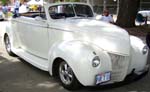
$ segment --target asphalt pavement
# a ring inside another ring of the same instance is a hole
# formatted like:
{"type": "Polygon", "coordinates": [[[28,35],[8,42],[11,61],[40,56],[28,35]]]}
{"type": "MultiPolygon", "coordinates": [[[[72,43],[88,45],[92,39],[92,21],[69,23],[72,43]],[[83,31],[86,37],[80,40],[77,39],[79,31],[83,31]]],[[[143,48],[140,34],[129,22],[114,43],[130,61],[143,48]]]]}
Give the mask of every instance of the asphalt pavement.
{"type": "MultiPolygon", "coordinates": [[[[21,59],[16,57],[12,57],[7,54],[1,42],[1,36],[3,33],[5,29],[5,24],[6,26],[7,21],[3,21],[5,22],[0,22],[0,92],[71,92],[63,88],[58,80],[50,76],[49,73],[38,69],[21,59]]],[[[122,83],[118,85],[113,86],[113,85],[101,87],[83,87],[79,90],[75,91],[78,92],[118,92],[150,92],[150,74],[147,75],[137,80],[132,82],[128,81],[128,83],[122,83]]],[[[88,82],[88,79],[87,80],[88,82]]]]}

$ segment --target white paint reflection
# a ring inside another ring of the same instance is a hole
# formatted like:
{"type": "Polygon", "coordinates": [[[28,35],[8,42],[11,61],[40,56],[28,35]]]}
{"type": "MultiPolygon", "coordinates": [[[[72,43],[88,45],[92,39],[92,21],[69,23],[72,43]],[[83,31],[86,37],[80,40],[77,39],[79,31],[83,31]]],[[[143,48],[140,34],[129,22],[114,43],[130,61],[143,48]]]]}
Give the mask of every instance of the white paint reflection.
{"type": "Polygon", "coordinates": [[[100,22],[95,20],[89,21],[84,20],[82,21],[77,24],[79,27],[86,26],[96,26],[102,24],[100,22]]]}
{"type": "Polygon", "coordinates": [[[95,42],[93,43],[99,46],[102,48],[106,48],[110,50],[114,50],[115,52],[116,48],[116,45],[108,40],[106,39],[96,39],[92,42],[95,42]]]}
{"type": "MultiPolygon", "coordinates": [[[[130,36],[131,44],[136,47],[140,48],[142,51],[142,49],[144,46],[143,41],[140,39],[134,36],[130,36]]],[[[134,49],[135,49],[135,48],[134,47],[134,49]]]]}
{"type": "Polygon", "coordinates": [[[54,86],[58,86],[58,83],[52,83],[48,82],[44,82],[42,83],[37,84],[37,88],[38,87],[51,88],[56,87],[54,86]]]}
{"type": "Polygon", "coordinates": [[[70,32],[65,32],[63,35],[63,40],[73,40],[74,38],[72,33],[70,32]]]}

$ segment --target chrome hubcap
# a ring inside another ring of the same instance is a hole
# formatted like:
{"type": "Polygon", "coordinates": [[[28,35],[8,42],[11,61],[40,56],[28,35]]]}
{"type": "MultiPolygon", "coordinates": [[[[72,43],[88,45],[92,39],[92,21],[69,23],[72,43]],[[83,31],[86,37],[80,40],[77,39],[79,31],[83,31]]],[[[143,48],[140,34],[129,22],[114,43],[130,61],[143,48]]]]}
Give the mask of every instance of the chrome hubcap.
{"type": "Polygon", "coordinates": [[[63,62],[60,64],[59,71],[59,73],[61,81],[66,85],[70,85],[72,82],[74,78],[72,69],[70,67],[67,63],[63,62]]]}

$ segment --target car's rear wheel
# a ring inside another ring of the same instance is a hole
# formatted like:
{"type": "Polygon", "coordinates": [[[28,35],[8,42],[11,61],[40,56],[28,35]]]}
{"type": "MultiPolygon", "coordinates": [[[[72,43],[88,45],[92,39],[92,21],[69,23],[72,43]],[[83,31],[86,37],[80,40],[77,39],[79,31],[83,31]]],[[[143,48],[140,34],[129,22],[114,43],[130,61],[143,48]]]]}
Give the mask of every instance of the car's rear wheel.
{"type": "Polygon", "coordinates": [[[8,36],[9,35],[5,35],[4,40],[5,46],[7,53],[11,56],[16,56],[13,52],[12,53],[10,40],[8,36]]]}
{"type": "Polygon", "coordinates": [[[59,68],[59,77],[62,84],[64,88],[68,89],[69,90],[77,90],[81,85],[77,79],[76,78],[73,72],[73,71],[69,65],[64,61],[60,63],[59,68]]]}
{"type": "Polygon", "coordinates": [[[0,21],[4,21],[4,19],[0,19],[0,21]]]}

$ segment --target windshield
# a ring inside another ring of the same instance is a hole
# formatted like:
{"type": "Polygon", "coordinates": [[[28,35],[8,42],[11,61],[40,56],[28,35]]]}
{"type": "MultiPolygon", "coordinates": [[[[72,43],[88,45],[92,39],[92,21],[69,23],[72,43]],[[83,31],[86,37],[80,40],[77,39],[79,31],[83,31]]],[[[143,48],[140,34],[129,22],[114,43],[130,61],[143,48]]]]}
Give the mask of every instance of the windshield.
{"type": "Polygon", "coordinates": [[[75,4],[73,5],[77,16],[82,17],[93,17],[93,13],[91,9],[88,5],[75,4]]]}
{"type": "Polygon", "coordinates": [[[88,5],[74,4],[63,4],[61,5],[51,6],[49,9],[49,13],[51,18],[54,19],[58,19],[72,17],[93,17],[93,13],[91,9],[88,5]]]}

